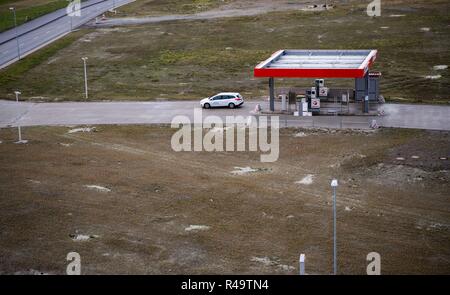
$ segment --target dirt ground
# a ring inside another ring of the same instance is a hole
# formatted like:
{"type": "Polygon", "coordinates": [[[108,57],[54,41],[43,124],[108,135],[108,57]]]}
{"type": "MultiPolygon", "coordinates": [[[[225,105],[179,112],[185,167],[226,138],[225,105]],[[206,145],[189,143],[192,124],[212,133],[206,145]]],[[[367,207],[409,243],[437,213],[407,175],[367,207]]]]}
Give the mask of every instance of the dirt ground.
{"type": "Polygon", "coordinates": [[[73,251],[81,254],[82,274],[296,274],[299,253],[305,253],[307,258],[306,271],[311,274],[328,274],[332,272],[332,203],[330,181],[334,176],[339,180],[337,208],[338,256],[339,274],[365,274],[367,253],[374,251],[381,254],[381,270],[383,274],[450,274],[450,222],[449,179],[450,133],[412,130],[345,131],[281,129],[281,148],[279,161],[272,163],[261,163],[257,152],[173,152],[170,146],[170,139],[175,130],[165,126],[96,126],[95,132],[68,132],[75,127],[44,127],[24,128],[21,133],[30,143],[22,145],[15,144],[17,129],[0,129],[0,273],[65,274],[67,253],[73,251]],[[251,173],[232,174],[238,167],[255,168],[251,173]]]}

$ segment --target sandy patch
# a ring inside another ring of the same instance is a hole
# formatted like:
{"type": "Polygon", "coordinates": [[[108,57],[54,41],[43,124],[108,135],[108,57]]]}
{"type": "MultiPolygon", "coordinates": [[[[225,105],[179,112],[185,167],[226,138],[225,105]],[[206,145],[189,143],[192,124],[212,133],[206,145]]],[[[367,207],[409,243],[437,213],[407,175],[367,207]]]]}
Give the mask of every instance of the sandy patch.
{"type": "Polygon", "coordinates": [[[423,77],[426,79],[429,79],[434,80],[439,79],[443,76],[439,75],[428,75],[423,77]]]}
{"type": "Polygon", "coordinates": [[[210,229],[210,227],[205,225],[190,225],[184,229],[188,232],[193,231],[205,231],[210,229]]]}
{"type": "Polygon", "coordinates": [[[89,189],[94,190],[101,192],[109,192],[112,190],[110,189],[102,186],[96,185],[87,185],[83,186],[89,189]]]}
{"type": "Polygon", "coordinates": [[[262,214],[263,218],[272,219],[274,218],[274,216],[266,213],[264,212],[262,212],[262,214]]]}
{"type": "Polygon", "coordinates": [[[261,168],[243,167],[235,167],[233,168],[237,170],[234,170],[230,172],[230,173],[234,175],[243,175],[257,172],[266,171],[269,169],[261,168]]]}
{"type": "Polygon", "coordinates": [[[268,257],[252,257],[251,260],[252,262],[256,262],[268,267],[275,267],[281,269],[279,270],[287,271],[291,271],[295,270],[295,267],[292,266],[279,263],[278,262],[273,260],[268,257]]]}
{"type": "Polygon", "coordinates": [[[308,174],[299,181],[295,182],[296,184],[309,185],[313,183],[314,175],[310,174],[308,174]]]}
{"type": "Polygon", "coordinates": [[[88,240],[97,238],[100,237],[96,235],[92,235],[76,234],[72,234],[68,236],[74,241],[80,242],[81,241],[88,241],[88,240]]]}
{"type": "Polygon", "coordinates": [[[96,128],[94,127],[86,127],[84,128],[75,128],[68,131],[69,134],[83,132],[83,133],[88,132],[95,132],[96,130],[96,128]]]}
{"type": "Polygon", "coordinates": [[[448,65],[435,65],[434,67],[433,65],[433,70],[446,70],[448,67],[448,65]]]}
{"type": "Polygon", "coordinates": [[[299,138],[304,137],[309,136],[305,133],[303,132],[299,132],[295,134],[294,133],[294,137],[301,137],[299,138]]]}

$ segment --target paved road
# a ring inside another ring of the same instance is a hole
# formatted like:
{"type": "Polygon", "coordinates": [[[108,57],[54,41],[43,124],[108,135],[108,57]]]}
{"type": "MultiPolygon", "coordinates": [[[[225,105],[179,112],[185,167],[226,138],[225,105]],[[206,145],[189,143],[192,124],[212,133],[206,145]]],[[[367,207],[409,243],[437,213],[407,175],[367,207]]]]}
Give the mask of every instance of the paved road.
{"type": "MultiPolygon", "coordinates": [[[[64,125],[128,124],[143,124],[170,123],[175,116],[180,115],[188,116],[193,121],[194,109],[199,105],[197,101],[130,102],[85,102],[40,103],[5,101],[0,101],[0,128],[11,126],[64,125]]],[[[280,126],[343,128],[369,128],[371,120],[375,119],[380,126],[389,127],[412,128],[440,130],[450,130],[450,106],[394,104],[386,104],[382,107],[386,111],[386,116],[335,116],[303,117],[281,116],[280,126]]],[[[229,115],[240,115],[246,117],[252,114],[256,104],[260,103],[263,109],[268,109],[267,102],[247,101],[243,107],[234,110],[226,109],[219,109],[203,110],[203,115],[215,115],[225,119],[229,115]]]]}
{"type": "MultiPolygon", "coordinates": [[[[69,33],[74,29],[86,23],[97,16],[115,7],[118,7],[134,1],[135,0],[90,0],[82,3],[80,16],[68,16],[65,8],[46,15],[26,23],[17,28],[20,53],[21,57],[25,56],[69,33]]],[[[18,53],[17,45],[16,32],[13,28],[0,34],[0,69],[18,60],[18,53]]]]}
{"type": "MultiPolygon", "coordinates": [[[[308,9],[307,0],[298,0],[295,2],[289,1],[272,3],[268,1],[253,3],[249,1],[245,3],[241,4],[237,8],[234,4],[226,5],[221,8],[206,11],[192,14],[181,14],[157,16],[141,17],[135,17],[113,18],[102,21],[96,24],[92,23],[88,25],[99,27],[120,26],[131,25],[163,22],[167,21],[188,20],[206,20],[211,19],[233,17],[252,16],[271,12],[291,10],[295,10],[308,9]]],[[[324,9],[319,7],[315,10],[322,10],[324,9]]]]}

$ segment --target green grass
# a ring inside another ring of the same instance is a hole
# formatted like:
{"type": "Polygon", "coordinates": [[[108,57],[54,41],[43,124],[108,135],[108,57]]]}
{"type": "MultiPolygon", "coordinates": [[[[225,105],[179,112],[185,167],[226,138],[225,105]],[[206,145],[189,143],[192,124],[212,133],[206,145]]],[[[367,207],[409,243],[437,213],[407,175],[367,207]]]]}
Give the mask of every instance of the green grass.
{"type": "MultiPolygon", "coordinates": [[[[29,7],[18,9],[16,10],[17,20],[17,24],[20,25],[26,22],[57,10],[66,7],[68,4],[67,0],[57,0],[46,4],[29,7]]],[[[0,32],[5,31],[14,27],[14,23],[13,14],[6,6],[0,12],[0,32]]],[[[6,1],[2,1],[1,4],[5,3],[6,5],[6,1]]]]}
{"type": "Polygon", "coordinates": [[[219,7],[221,5],[232,2],[237,0],[140,0],[125,6],[122,9],[121,7],[119,16],[133,16],[175,14],[188,14],[200,12],[208,10],[219,7]]]}
{"type": "MultiPolygon", "coordinates": [[[[10,94],[17,89],[21,89],[20,81],[22,76],[26,73],[42,63],[47,60],[56,53],[64,48],[68,47],[70,45],[81,36],[87,32],[75,32],[61,39],[60,39],[38,51],[15,63],[11,65],[6,69],[0,71],[0,85],[10,85],[1,90],[5,91],[6,95],[10,94]]],[[[37,88],[37,91],[45,89],[46,85],[42,84],[37,88]]]]}
{"type": "MultiPolygon", "coordinates": [[[[433,70],[434,65],[450,65],[450,34],[448,10],[448,2],[424,2],[408,6],[408,12],[403,11],[405,5],[384,5],[382,17],[378,18],[368,18],[363,7],[348,5],[323,13],[292,11],[271,13],[257,16],[197,21],[182,21],[117,28],[99,29],[87,35],[62,51],[41,60],[41,64],[22,72],[0,85],[0,97],[8,98],[12,88],[21,87],[24,97],[41,96],[48,100],[82,100],[83,82],[81,56],[88,56],[89,86],[92,100],[111,100],[194,99],[227,90],[240,91],[246,98],[267,95],[267,79],[253,79],[253,67],[279,48],[298,49],[379,49],[379,56],[374,69],[382,71],[381,92],[388,101],[446,103],[450,101],[450,77],[448,70],[438,71],[433,70]],[[429,80],[423,76],[441,74],[441,79],[429,80]],[[390,17],[391,14],[405,14],[405,17],[390,17]],[[430,32],[420,31],[421,27],[430,27],[430,32]],[[386,31],[380,27],[390,27],[386,31]]],[[[276,86],[310,86],[313,81],[308,79],[276,79],[276,86]]],[[[353,80],[331,80],[326,81],[330,87],[353,86],[353,80]]]]}

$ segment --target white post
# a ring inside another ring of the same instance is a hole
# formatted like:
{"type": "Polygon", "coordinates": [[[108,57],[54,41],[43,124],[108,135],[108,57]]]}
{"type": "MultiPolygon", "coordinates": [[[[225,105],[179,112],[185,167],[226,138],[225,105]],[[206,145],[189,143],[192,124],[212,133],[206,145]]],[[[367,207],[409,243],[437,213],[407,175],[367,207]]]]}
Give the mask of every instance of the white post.
{"type": "Polygon", "coordinates": [[[299,263],[299,274],[301,275],[305,275],[305,254],[300,254],[299,263]]]}
{"type": "Polygon", "coordinates": [[[337,254],[336,235],[336,188],[338,185],[338,181],[334,178],[331,183],[331,185],[333,189],[333,272],[335,276],[337,273],[337,254]]]}
{"type": "Polygon", "coordinates": [[[11,7],[9,8],[13,13],[14,19],[14,23],[16,39],[17,46],[18,60],[22,59],[21,58],[19,42],[19,38],[17,26],[16,10],[15,7],[11,7]]]}
{"type": "Polygon", "coordinates": [[[88,90],[87,73],[87,66],[86,62],[88,58],[87,57],[83,57],[82,59],[84,64],[84,71],[85,87],[85,99],[88,99],[88,90]]]}
{"type": "MultiPolygon", "coordinates": [[[[18,128],[18,141],[16,143],[20,144],[28,142],[26,140],[22,140],[21,127],[19,123],[18,128]]],[[[14,92],[16,97],[16,102],[19,103],[19,96],[21,93],[20,91],[16,91],[14,92]]]]}
{"type": "Polygon", "coordinates": [[[18,135],[19,137],[18,142],[21,143],[22,142],[21,127],[19,124],[18,129],[18,135]]]}
{"type": "Polygon", "coordinates": [[[15,91],[16,101],[18,104],[19,100],[19,95],[22,93],[19,91],[15,91]]]}

